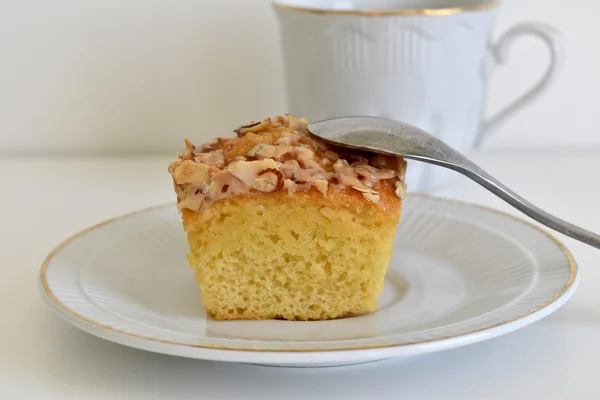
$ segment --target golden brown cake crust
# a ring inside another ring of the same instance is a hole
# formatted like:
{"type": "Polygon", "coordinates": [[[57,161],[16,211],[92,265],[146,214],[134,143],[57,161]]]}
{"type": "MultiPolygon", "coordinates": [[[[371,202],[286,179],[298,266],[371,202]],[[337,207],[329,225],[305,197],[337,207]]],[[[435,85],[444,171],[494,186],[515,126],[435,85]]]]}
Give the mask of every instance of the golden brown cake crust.
{"type": "Polygon", "coordinates": [[[269,196],[276,195],[313,197],[324,196],[334,202],[368,202],[378,205],[381,209],[393,212],[398,210],[406,189],[404,179],[406,162],[401,158],[351,151],[331,146],[309,134],[307,121],[288,114],[243,126],[235,130],[237,137],[218,139],[200,146],[195,146],[186,139],[186,151],[180,153],[175,161],[170,164],[169,171],[172,175],[180,209],[196,211],[209,206],[212,202],[239,196],[269,196]]]}

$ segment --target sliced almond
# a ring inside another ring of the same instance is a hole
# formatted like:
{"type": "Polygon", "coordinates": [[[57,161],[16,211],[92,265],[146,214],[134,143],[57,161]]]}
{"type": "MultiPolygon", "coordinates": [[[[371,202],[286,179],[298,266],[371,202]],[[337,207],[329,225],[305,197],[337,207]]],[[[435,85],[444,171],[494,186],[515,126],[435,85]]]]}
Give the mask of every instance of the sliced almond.
{"type": "Polygon", "coordinates": [[[246,155],[248,157],[255,157],[256,153],[262,148],[265,146],[269,146],[268,145],[267,143],[258,143],[247,152],[246,155]]]}
{"type": "Polygon", "coordinates": [[[184,141],[186,148],[190,153],[193,153],[196,149],[196,147],[186,138],[185,137],[184,141]]]}
{"type": "Polygon", "coordinates": [[[334,163],[333,167],[335,172],[342,173],[346,173],[352,175],[354,172],[353,168],[349,165],[347,161],[343,159],[339,159],[334,163]]]}
{"type": "Polygon", "coordinates": [[[201,186],[207,184],[210,178],[210,171],[211,167],[208,165],[199,163],[189,160],[185,160],[173,171],[173,178],[176,184],[180,185],[193,183],[194,185],[201,186]]]}
{"type": "Polygon", "coordinates": [[[364,186],[357,177],[352,174],[353,175],[343,173],[339,173],[337,177],[340,184],[347,186],[357,187],[364,186]]]}
{"type": "Polygon", "coordinates": [[[253,182],[250,186],[259,191],[264,192],[273,192],[277,190],[278,183],[279,179],[277,175],[272,172],[267,172],[259,177],[255,178],[253,182]]]}
{"type": "Polygon", "coordinates": [[[367,193],[363,193],[363,196],[369,201],[376,204],[378,203],[380,199],[380,195],[379,194],[367,193]]]}
{"type": "Polygon", "coordinates": [[[387,169],[379,169],[370,165],[364,164],[353,165],[353,166],[357,174],[362,176],[369,180],[373,181],[389,179],[395,178],[396,174],[394,171],[387,169]]]}
{"type": "Polygon", "coordinates": [[[226,169],[229,172],[235,177],[247,185],[258,190],[265,191],[260,188],[266,188],[264,181],[269,182],[269,178],[263,178],[259,183],[255,183],[255,180],[260,176],[263,171],[271,169],[277,170],[277,166],[274,160],[270,159],[262,159],[264,160],[248,161],[241,161],[230,164],[226,169]]]}
{"type": "Polygon", "coordinates": [[[185,200],[188,196],[188,192],[185,190],[180,186],[174,183],[174,188],[177,195],[178,202],[179,201],[185,200]]]}
{"type": "Polygon", "coordinates": [[[289,179],[293,178],[294,174],[301,169],[300,166],[296,160],[287,160],[280,168],[281,171],[286,179],[289,179]]]}
{"type": "Polygon", "coordinates": [[[260,157],[266,158],[270,158],[273,157],[276,149],[276,147],[271,145],[268,145],[257,151],[256,155],[260,157]]]}
{"type": "Polygon", "coordinates": [[[292,150],[292,146],[288,144],[280,144],[274,147],[274,151],[272,155],[273,158],[278,158],[286,154],[292,150]]]}
{"type": "Polygon", "coordinates": [[[357,164],[352,166],[357,174],[369,180],[378,180],[378,174],[379,170],[376,168],[372,166],[365,164],[357,164]]]}
{"type": "Polygon", "coordinates": [[[296,169],[292,175],[292,179],[297,182],[306,181],[327,180],[330,174],[326,173],[322,170],[312,169],[296,169]]]}
{"type": "Polygon", "coordinates": [[[233,197],[234,196],[246,193],[249,191],[249,187],[231,174],[229,171],[222,171],[212,176],[211,185],[207,193],[207,196],[212,199],[219,198],[233,197]]]}
{"type": "Polygon", "coordinates": [[[299,163],[303,168],[308,169],[322,169],[320,165],[316,161],[316,155],[313,151],[306,147],[298,146],[295,147],[296,157],[299,163]]]}
{"type": "Polygon", "coordinates": [[[272,157],[275,151],[275,146],[270,145],[266,143],[257,143],[246,155],[247,157],[251,157],[270,158],[272,157]]]}
{"type": "Polygon", "coordinates": [[[378,173],[378,178],[381,180],[391,179],[395,177],[396,175],[395,171],[388,169],[380,169],[378,173]]]}
{"type": "MultiPolygon", "coordinates": [[[[284,178],[282,172],[275,168],[272,168],[265,170],[260,173],[258,179],[264,178],[266,176],[268,177],[264,179],[266,179],[270,182],[274,182],[275,184],[275,190],[279,190],[283,188],[284,178]],[[275,175],[275,179],[272,178],[271,175],[275,175]]],[[[273,191],[269,189],[268,191],[273,191]]]]}
{"type": "Polygon", "coordinates": [[[174,174],[173,173],[178,166],[180,165],[181,161],[177,160],[178,161],[174,161],[169,164],[168,171],[170,174],[174,174]]]}
{"type": "Polygon", "coordinates": [[[397,181],[395,184],[395,192],[400,199],[404,199],[405,195],[406,195],[407,189],[405,185],[400,181],[397,181]]]}
{"type": "Polygon", "coordinates": [[[398,172],[402,171],[407,163],[401,158],[397,157],[379,154],[371,158],[371,165],[381,169],[389,169],[398,172]]]}
{"type": "Polygon", "coordinates": [[[318,179],[320,180],[315,180],[314,183],[315,186],[321,193],[326,194],[328,189],[328,183],[326,180],[322,180],[318,179]]]}
{"type": "Polygon", "coordinates": [[[292,134],[288,132],[283,132],[278,140],[275,141],[275,145],[285,144],[286,145],[291,145],[292,134]]]}
{"type": "Polygon", "coordinates": [[[316,159],[315,154],[312,150],[307,147],[301,146],[296,146],[295,148],[296,154],[298,159],[302,158],[305,159],[316,159]]]}
{"type": "Polygon", "coordinates": [[[251,122],[250,124],[244,125],[234,130],[240,137],[244,135],[249,132],[254,132],[254,133],[266,130],[266,128],[270,126],[272,121],[268,118],[260,122],[251,122]]]}
{"type": "Polygon", "coordinates": [[[189,160],[194,160],[194,156],[193,152],[187,151],[189,152],[181,153],[180,152],[181,156],[181,161],[187,161],[185,160],[191,161],[189,160]]]}
{"type": "Polygon", "coordinates": [[[397,177],[403,185],[404,184],[406,183],[405,179],[406,175],[406,169],[402,169],[401,171],[397,173],[397,177]]]}
{"type": "Polygon", "coordinates": [[[271,126],[274,128],[276,128],[284,126],[288,126],[288,119],[287,114],[284,118],[284,116],[277,116],[271,120],[271,126]]]}
{"type": "Polygon", "coordinates": [[[178,203],[177,207],[179,210],[188,209],[194,211],[198,211],[202,205],[204,201],[205,197],[203,196],[189,196],[185,199],[178,203]]]}
{"type": "Polygon", "coordinates": [[[215,139],[203,145],[196,149],[196,152],[200,152],[199,153],[212,151],[217,149],[219,145],[219,141],[216,139],[215,139]]]}
{"type": "Polygon", "coordinates": [[[235,138],[218,138],[217,141],[219,146],[224,152],[228,152],[233,146],[235,142],[235,138]]]}
{"type": "Polygon", "coordinates": [[[224,156],[222,150],[206,153],[199,153],[195,155],[195,161],[199,163],[211,165],[217,168],[222,169],[224,166],[224,156]]]}
{"type": "Polygon", "coordinates": [[[295,182],[289,179],[285,179],[283,183],[283,188],[287,190],[288,190],[288,195],[293,195],[293,193],[297,190],[297,186],[295,182]]]}
{"type": "Polygon", "coordinates": [[[307,127],[309,122],[305,119],[296,118],[296,117],[290,114],[286,114],[286,116],[288,120],[288,126],[298,132],[304,133],[308,131],[307,127]]]}
{"type": "Polygon", "coordinates": [[[361,184],[360,185],[354,186],[352,186],[352,188],[359,191],[363,193],[375,194],[379,193],[378,192],[372,189],[361,184]]]}

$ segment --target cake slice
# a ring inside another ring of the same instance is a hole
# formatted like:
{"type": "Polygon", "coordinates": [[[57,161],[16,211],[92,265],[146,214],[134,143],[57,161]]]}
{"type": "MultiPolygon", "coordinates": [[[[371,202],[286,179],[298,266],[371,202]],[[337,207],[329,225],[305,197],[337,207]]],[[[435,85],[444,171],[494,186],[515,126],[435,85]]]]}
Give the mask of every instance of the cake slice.
{"type": "Polygon", "coordinates": [[[221,138],[197,147],[186,140],[186,148],[169,167],[190,249],[188,259],[200,289],[203,304],[208,314],[218,320],[253,319],[325,320],[375,311],[384,283],[384,278],[393,248],[392,243],[399,220],[405,185],[406,162],[401,158],[343,150],[332,147],[309,134],[306,120],[287,115],[243,126],[236,130],[237,137],[221,138]]]}

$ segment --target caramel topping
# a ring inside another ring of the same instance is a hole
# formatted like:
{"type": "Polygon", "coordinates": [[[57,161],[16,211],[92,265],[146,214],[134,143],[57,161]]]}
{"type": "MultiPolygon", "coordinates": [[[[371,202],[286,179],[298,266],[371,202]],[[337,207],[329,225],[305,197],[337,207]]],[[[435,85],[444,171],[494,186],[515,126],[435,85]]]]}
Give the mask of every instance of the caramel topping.
{"type": "Polygon", "coordinates": [[[187,208],[195,211],[217,200],[242,195],[254,195],[283,191],[292,196],[298,191],[307,191],[314,187],[325,196],[332,187],[340,189],[347,187],[360,192],[367,201],[377,204],[381,196],[374,188],[379,181],[394,180],[397,195],[402,198],[406,191],[404,180],[406,163],[402,158],[362,153],[333,147],[308,133],[307,121],[288,114],[259,122],[254,122],[236,129],[237,137],[217,139],[201,146],[195,146],[186,139],[186,148],[170,166],[168,171],[172,174],[180,209],[187,208]]]}

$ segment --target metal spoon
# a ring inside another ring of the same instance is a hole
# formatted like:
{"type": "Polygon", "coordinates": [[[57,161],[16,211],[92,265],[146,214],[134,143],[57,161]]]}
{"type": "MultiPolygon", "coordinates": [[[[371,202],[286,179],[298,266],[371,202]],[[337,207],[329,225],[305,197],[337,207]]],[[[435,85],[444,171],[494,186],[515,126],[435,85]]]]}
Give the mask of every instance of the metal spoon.
{"type": "Polygon", "coordinates": [[[326,141],[339,146],[385,154],[399,156],[445,167],[456,171],[466,176],[487,189],[528,216],[550,228],[594,247],[600,248],[600,236],[556,217],[544,211],[527,201],[494,178],[463,155],[433,136],[415,127],[405,123],[376,117],[359,116],[330,119],[318,122],[309,125],[310,132],[326,141]]]}

